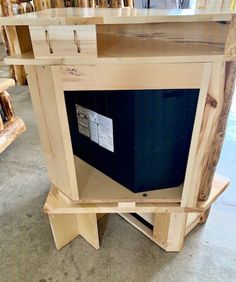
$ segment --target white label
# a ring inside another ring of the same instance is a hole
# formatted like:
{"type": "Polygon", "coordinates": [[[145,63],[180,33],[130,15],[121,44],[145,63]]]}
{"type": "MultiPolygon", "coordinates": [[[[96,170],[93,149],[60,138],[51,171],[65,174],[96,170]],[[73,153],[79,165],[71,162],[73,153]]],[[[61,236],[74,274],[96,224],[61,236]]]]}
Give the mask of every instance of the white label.
{"type": "Polygon", "coordinates": [[[99,137],[98,132],[98,114],[96,112],[89,110],[87,110],[88,115],[89,119],[89,127],[90,139],[94,142],[98,143],[99,142],[98,135],[99,137]]]}
{"type": "Polygon", "coordinates": [[[113,137],[113,124],[112,119],[106,117],[99,114],[98,115],[98,125],[99,145],[113,152],[114,152],[113,137]]]}
{"type": "Polygon", "coordinates": [[[98,144],[102,147],[110,151],[114,152],[113,133],[113,120],[105,116],[99,114],[91,110],[85,108],[79,105],[76,105],[77,114],[78,128],[80,133],[90,138],[90,140],[98,144]]]}
{"type": "Polygon", "coordinates": [[[86,109],[78,105],[76,105],[77,117],[79,132],[84,135],[88,137],[89,137],[89,120],[88,115],[86,109]]]}

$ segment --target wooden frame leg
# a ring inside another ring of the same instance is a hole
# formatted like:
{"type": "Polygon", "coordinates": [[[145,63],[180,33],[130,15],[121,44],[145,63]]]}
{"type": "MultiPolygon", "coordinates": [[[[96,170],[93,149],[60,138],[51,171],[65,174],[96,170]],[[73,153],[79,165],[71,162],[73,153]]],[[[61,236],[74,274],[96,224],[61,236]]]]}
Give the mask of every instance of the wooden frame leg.
{"type": "Polygon", "coordinates": [[[97,218],[96,214],[50,214],[48,215],[52,232],[53,234],[55,245],[58,250],[62,248],[69,243],[76,237],[80,235],[89,243],[95,248],[98,249],[99,247],[99,241],[97,223],[97,218]]]}
{"type": "Polygon", "coordinates": [[[156,213],[154,216],[154,221],[153,238],[156,243],[166,251],[175,252],[181,251],[183,245],[185,234],[186,225],[187,219],[187,213],[156,213]]]}

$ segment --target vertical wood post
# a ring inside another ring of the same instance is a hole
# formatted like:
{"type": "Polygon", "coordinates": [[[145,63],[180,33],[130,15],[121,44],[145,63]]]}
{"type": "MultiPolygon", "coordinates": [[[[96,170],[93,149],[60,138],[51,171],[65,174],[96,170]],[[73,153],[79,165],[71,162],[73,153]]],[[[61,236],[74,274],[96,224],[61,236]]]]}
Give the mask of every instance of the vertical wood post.
{"type": "MultiPolygon", "coordinates": [[[[224,69],[218,74],[218,77],[213,77],[212,82],[212,86],[209,91],[213,91],[213,93],[209,93],[209,101],[211,105],[213,102],[213,107],[218,108],[214,111],[218,111],[217,119],[215,121],[215,126],[213,126],[213,130],[211,136],[211,140],[209,140],[209,150],[208,150],[203,163],[203,167],[202,174],[200,178],[201,180],[199,194],[199,200],[203,201],[207,200],[211,190],[214,175],[219,159],[223,144],[227,123],[229,113],[235,88],[236,72],[236,16],[233,15],[229,31],[225,52],[227,56],[231,57],[232,61],[230,62],[226,62],[224,69]],[[219,95],[216,95],[217,99],[214,99],[215,93],[220,90],[219,95]],[[219,84],[215,86],[218,80],[219,84]],[[214,88],[218,87],[218,89],[214,88]]],[[[207,118],[205,115],[205,119],[207,118]]]]}
{"type": "Polygon", "coordinates": [[[156,213],[154,216],[154,221],[153,238],[155,242],[165,250],[168,251],[173,252],[177,252],[181,250],[182,249],[185,235],[186,224],[187,220],[187,213],[156,213]]]}

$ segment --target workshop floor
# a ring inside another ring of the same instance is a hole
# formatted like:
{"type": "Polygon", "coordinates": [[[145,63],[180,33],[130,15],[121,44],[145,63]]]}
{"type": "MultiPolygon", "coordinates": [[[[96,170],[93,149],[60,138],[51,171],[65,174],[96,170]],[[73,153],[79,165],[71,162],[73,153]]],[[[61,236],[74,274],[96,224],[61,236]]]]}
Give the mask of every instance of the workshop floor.
{"type": "Polygon", "coordinates": [[[94,250],[83,238],[78,237],[71,243],[60,251],[56,250],[47,217],[43,213],[42,208],[49,189],[49,185],[46,168],[30,97],[28,87],[16,87],[10,91],[17,115],[23,118],[27,126],[27,132],[12,144],[5,152],[0,155],[0,282],[34,281],[38,282],[83,281],[90,282],[105,281],[136,281],[228,281],[236,281],[236,95],[235,97],[229,121],[226,138],[220,162],[218,168],[218,172],[230,178],[231,182],[230,188],[225,192],[213,207],[206,225],[197,227],[186,239],[182,253],[166,253],[123,219],[117,215],[109,215],[100,220],[99,227],[102,238],[100,250],[94,250]]]}

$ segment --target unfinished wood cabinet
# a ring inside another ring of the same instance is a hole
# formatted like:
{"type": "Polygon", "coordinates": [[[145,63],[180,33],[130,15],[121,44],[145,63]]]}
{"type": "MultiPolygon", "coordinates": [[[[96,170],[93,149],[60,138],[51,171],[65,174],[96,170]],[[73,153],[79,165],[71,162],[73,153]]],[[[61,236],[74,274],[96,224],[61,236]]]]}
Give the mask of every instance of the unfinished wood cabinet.
{"type": "Polygon", "coordinates": [[[0,23],[24,29],[27,34],[28,41],[23,43],[19,37],[19,46],[25,46],[21,55],[11,56],[5,59],[5,63],[25,66],[34,109],[37,118],[41,140],[46,157],[49,177],[52,186],[43,209],[49,216],[56,247],[60,249],[78,235],[83,236],[95,249],[99,247],[97,220],[99,214],[118,213],[157,244],[167,251],[181,251],[185,237],[197,224],[205,222],[211,206],[227,187],[229,183],[228,179],[215,174],[216,167],[220,154],[229,110],[234,88],[236,67],[235,68],[236,16],[230,12],[170,11],[123,9],[77,9],[76,8],[46,10],[29,15],[0,19],[0,23]],[[184,182],[178,186],[139,193],[134,193],[73,154],[65,99],[66,91],[117,90],[128,90],[151,89],[197,89],[199,92],[184,182]]]}

